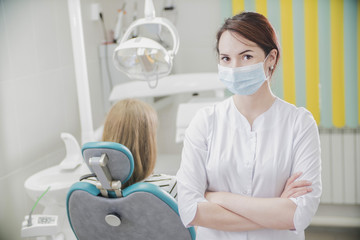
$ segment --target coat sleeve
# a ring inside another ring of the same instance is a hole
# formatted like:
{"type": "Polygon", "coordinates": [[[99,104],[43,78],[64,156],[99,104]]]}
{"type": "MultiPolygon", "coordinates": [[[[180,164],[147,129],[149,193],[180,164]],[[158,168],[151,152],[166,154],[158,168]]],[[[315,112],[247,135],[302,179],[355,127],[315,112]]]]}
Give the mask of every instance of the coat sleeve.
{"type": "Polygon", "coordinates": [[[294,216],[294,224],[296,231],[303,231],[308,227],[317,210],[320,200],[322,190],[321,177],[321,155],[319,135],[317,125],[311,113],[306,110],[301,108],[294,127],[293,157],[293,161],[292,173],[301,172],[303,174],[296,180],[307,180],[311,182],[313,191],[302,196],[292,199],[297,206],[294,216]]]}
{"type": "Polygon", "coordinates": [[[210,133],[211,123],[212,107],[208,107],[198,111],[198,112],[191,122],[185,133],[184,144],[182,152],[182,158],[180,168],[177,174],[178,186],[178,201],[180,217],[185,227],[189,227],[195,216],[197,209],[197,204],[200,202],[205,202],[207,201],[204,196],[207,186],[206,161],[208,153],[208,140],[210,133]]]}

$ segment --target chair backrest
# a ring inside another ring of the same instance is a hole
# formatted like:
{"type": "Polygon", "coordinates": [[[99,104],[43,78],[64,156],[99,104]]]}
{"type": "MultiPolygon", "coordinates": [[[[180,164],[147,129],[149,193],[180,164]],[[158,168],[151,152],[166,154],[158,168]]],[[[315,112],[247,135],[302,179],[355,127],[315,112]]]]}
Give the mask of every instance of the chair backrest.
{"type": "Polygon", "coordinates": [[[89,168],[99,181],[97,185],[87,182],[77,182],[70,189],[67,196],[67,211],[70,224],[76,236],[79,240],[104,239],[135,239],[137,240],[166,239],[176,240],[195,239],[195,232],[193,228],[185,228],[180,219],[178,211],[177,202],[169,194],[158,187],[150,183],[136,183],[120,191],[118,182],[124,183],[130,178],[134,168],[134,162],[131,152],[124,146],[118,143],[100,142],[85,144],[82,149],[84,159],[89,168]]]}

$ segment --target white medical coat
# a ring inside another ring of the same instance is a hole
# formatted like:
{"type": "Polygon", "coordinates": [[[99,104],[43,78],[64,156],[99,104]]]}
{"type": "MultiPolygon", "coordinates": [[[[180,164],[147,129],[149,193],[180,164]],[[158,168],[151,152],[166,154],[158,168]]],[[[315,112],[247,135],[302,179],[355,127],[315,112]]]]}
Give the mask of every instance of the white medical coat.
{"type": "Polygon", "coordinates": [[[194,218],[197,210],[197,203],[207,201],[204,197],[205,191],[215,191],[230,192],[243,195],[262,198],[280,197],[288,178],[295,172],[304,172],[297,180],[304,179],[312,182],[313,191],[297,198],[292,199],[297,205],[294,220],[295,230],[274,230],[268,229],[244,232],[228,232],[199,227],[197,231],[197,240],[226,239],[246,240],[244,239],[259,240],[269,239],[278,240],[289,240],[304,239],[304,230],[309,224],[319,205],[321,193],[321,164],[319,135],[317,125],[310,112],[303,108],[298,108],[278,98],[268,110],[256,118],[251,127],[245,117],[236,109],[232,96],[222,102],[206,108],[199,110],[186,131],[185,135],[181,166],[177,174],[180,216],[185,226],[189,225],[194,218]]]}

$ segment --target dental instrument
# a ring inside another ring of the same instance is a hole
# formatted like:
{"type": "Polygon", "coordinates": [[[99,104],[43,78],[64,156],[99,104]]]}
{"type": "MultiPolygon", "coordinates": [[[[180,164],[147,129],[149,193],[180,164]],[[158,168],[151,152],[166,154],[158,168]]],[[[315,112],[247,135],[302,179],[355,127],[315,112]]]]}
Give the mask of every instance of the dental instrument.
{"type": "Polygon", "coordinates": [[[31,226],[32,224],[32,219],[31,217],[33,212],[41,198],[48,192],[51,187],[52,186],[49,186],[42,195],[38,198],[29,214],[29,218],[28,221],[27,226],[31,226]]]}
{"type": "Polygon", "coordinates": [[[37,200],[34,205],[29,214],[29,215],[25,216],[25,220],[22,222],[21,235],[22,238],[28,237],[45,236],[52,236],[53,239],[56,233],[57,235],[58,229],[58,216],[54,215],[33,215],[33,213],[39,202],[48,191],[50,190],[51,186],[49,186],[41,195],[37,200]]]}
{"type": "Polygon", "coordinates": [[[145,18],[139,19],[131,24],[125,33],[118,46],[115,50],[113,56],[114,64],[117,69],[127,74],[129,78],[139,80],[147,81],[150,88],[156,88],[159,79],[166,76],[171,72],[173,65],[173,59],[179,48],[179,35],[174,25],[167,19],[159,17],[155,17],[155,9],[152,0],[146,0],[145,3],[145,11],[144,9],[145,18]],[[144,37],[137,37],[130,39],[129,38],[133,31],[138,27],[144,25],[157,25],[162,26],[168,29],[173,39],[172,50],[167,50],[164,46],[152,39],[144,37]],[[150,83],[154,81],[156,83],[150,83]]]}
{"type": "MultiPolygon", "coordinates": [[[[42,236],[51,236],[53,240],[55,238],[56,240],[55,235],[57,235],[59,229],[58,224],[58,216],[54,215],[35,215],[31,216],[25,216],[25,219],[22,224],[21,235],[22,238],[24,238],[42,236]],[[33,225],[28,226],[27,223],[31,218],[32,224],[33,225]]],[[[61,235],[63,234],[58,234],[61,235]]]]}
{"type": "Polygon", "coordinates": [[[122,5],[121,9],[118,10],[117,20],[116,25],[114,31],[114,42],[117,44],[122,35],[122,31],[123,21],[124,15],[126,14],[125,7],[126,6],[126,2],[122,5]]]}

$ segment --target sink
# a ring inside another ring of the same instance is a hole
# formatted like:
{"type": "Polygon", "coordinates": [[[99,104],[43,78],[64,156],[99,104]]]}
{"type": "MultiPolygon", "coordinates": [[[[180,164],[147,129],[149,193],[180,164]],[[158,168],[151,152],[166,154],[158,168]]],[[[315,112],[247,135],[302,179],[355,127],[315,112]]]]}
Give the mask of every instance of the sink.
{"type": "MultiPolygon", "coordinates": [[[[45,215],[54,215],[58,216],[58,224],[57,226],[60,231],[57,236],[63,236],[60,238],[56,237],[51,239],[76,240],[76,238],[72,230],[68,221],[66,207],[66,199],[68,191],[73,184],[79,181],[80,177],[90,173],[90,171],[83,159],[80,147],[75,137],[68,133],[61,133],[61,137],[65,144],[66,152],[66,156],[59,164],[40,171],[34,174],[25,180],[24,187],[29,197],[35,202],[36,202],[43,193],[50,187],[50,188],[39,201],[38,203],[44,207],[42,214],[45,215]]],[[[41,235],[42,231],[34,233],[41,235]]],[[[37,229],[33,231],[38,231],[37,229]]]]}
{"type": "Polygon", "coordinates": [[[90,173],[90,171],[84,162],[74,169],[70,170],[62,168],[58,165],[48,168],[34,174],[27,179],[24,184],[26,191],[32,200],[36,201],[46,190],[50,186],[49,191],[43,196],[38,203],[46,207],[56,205],[60,207],[66,207],[66,199],[67,193],[72,184],[78,181],[80,177],[86,174],[90,173]]]}
{"type": "Polygon", "coordinates": [[[72,184],[78,181],[81,176],[90,173],[90,171],[82,159],[81,149],[75,137],[68,133],[61,133],[61,139],[64,141],[66,150],[66,155],[59,165],[54,166],[41,171],[29,177],[24,184],[26,190],[31,199],[35,201],[50,187],[49,191],[43,196],[39,202],[42,205],[46,207],[51,206],[52,208],[57,207],[65,207],[67,193],[72,184]]]}

